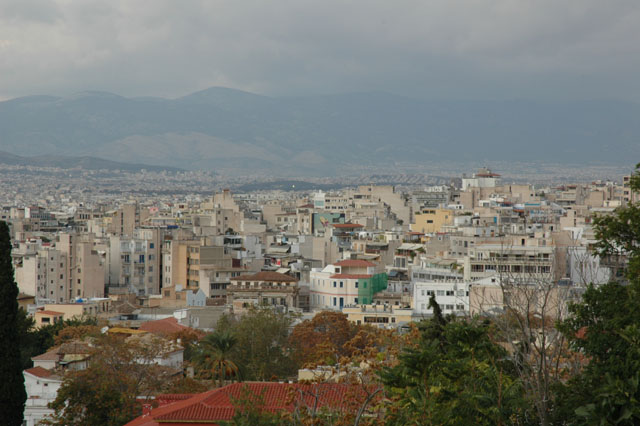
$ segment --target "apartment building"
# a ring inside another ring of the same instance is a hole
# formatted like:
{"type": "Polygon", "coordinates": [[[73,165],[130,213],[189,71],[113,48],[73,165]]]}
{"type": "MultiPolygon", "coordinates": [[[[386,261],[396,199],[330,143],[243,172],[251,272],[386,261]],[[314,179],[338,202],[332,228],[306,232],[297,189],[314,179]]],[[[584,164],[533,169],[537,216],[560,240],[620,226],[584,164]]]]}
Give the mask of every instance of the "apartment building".
{"type": "Polygon", "coordinates": [[[160,294],[162,271],[162,257],[161,252],[162,231],[157,228],[138,228],[133,231],[132,236],[112,236],[110,240],[108,286],[113,287],[126,287],[130,292],[140,296],[156,294],[160,294]]]}
{"type": "Polygon", "coordinates": [[[21,293],[35,296],[35,304],[69,301],[69,296],[67,275],[68,271],[66,254],[49,246],[43,246],[41,242],[22,243],[20,248],[12,253],[14,263],[15,279],[21,293]]]}
{"type": "Polygon", "coordinates": [[[299,308],[299,298],[300,288],[298,284],[298,279],[288,275],[276,272],[266,271],[262,271],[257,273],[248,275],[241,275],[230,279],[230,284],[227,290],[227,301],[231,304],[234,313],[243,313],[252,306],[268,306],[281,307],[282,309],[295,308],[299,308]]]}
{"type": "Polygon", "coordinates": [[[426,233],[435,233],[441,231],[442,227],[444,226],[453,224],[454,216],[454,211],[447,209],[424,209],[414,215],[414,222],[410,226],[411,231],[426,233]]]}
{"type": "Polygon", "coordinates": [[[432,315],[433,311],[429,304],[430,298],[434,295],[436,301],[444,314],[465,315],[469,313],[469,294],[470,282],[461,280],[456,280],[449,279],[440,281],[430,280],[413,282],[414,287],[413,294],[413,308],[415,316],[422,316],[427,317],[432,315]]]}
{"type": "Polygon", "coordinates": [[[312,309],[329,309],[340,310],[347,305],[371,304],[374,294],[387,288],[387,273],[376,273],[376,264],[365,260],[348,259],[331,264],[322,269],[314,268],[310,273],[310,304],[312,309]]]}
{"type": "Polygon", "coordinates": [[[465,279],[478,279],[493,276],[497,274],[517,280],[557,280],[562,272],[561,265],[556,262],[556,247],[552,238],[547,233],[536,236],[523,234],[521,235],[508,235],[504,237],[478,242],[467,250],[469,254],[465,259],[465,279]]]}
{"type": "Polygon", "coordinates": [[[64,233],[60,233],[58,237],[57,248],[67,256],[67,273],[68,285],[66,289],[68,292],[68,296],[66,300],[72,300],[76,298],[86,298],[103,297],[105,293],[105,269],[104,258],[96,249],[96,242],[93,234],[64,233]]]}

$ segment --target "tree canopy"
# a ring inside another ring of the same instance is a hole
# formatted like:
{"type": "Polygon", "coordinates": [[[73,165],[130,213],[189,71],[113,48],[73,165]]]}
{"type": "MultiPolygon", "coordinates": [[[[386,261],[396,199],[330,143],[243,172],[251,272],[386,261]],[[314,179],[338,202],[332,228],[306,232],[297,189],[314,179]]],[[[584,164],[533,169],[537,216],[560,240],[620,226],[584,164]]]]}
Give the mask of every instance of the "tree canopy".
{"type": "Polygon", "coordinates": [[[8,224],[0,220],[0,343],[0,378],[0,409],[4,424],[11,426],[22,424],[26,394],[23,377],[19,328],[28,325],[19,313],[17,298],[18,294],[18,288],[14,280],[14,273],[11,255],[11,244],[8,224]]]}

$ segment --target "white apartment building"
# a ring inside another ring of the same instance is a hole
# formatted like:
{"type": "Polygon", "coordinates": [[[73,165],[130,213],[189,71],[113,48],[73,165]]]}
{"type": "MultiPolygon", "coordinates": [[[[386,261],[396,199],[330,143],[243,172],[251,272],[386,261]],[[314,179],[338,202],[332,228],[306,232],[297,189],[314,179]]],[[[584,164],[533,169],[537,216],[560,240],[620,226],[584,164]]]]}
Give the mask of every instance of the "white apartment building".
{"type": "Polygon", "coordinates": [[[456,280],[452,281],[446,280],[441,281],[415,281],[413,284],[414,288],[413,293],[413,303],[414,315],[419,316],[429,316],[433,314],[433,310],[429,306],[429,302],[432,295],[435,296],[435,299],[444,314],[467,315],[469,312],[469,291],[470,283],[462,280],[456,280]]]}
{"type": "Polygon", "coordinates": [[[48,404],[54,400],[62,383],[62,378],[41,367],[34,367],[24,371],[25,388],[27,395],[27,399],[25,403],[24,422],[24,426],[35,426],[40,424],[40,422],[54,413],[53,409],[48,408],[48,404]]]}

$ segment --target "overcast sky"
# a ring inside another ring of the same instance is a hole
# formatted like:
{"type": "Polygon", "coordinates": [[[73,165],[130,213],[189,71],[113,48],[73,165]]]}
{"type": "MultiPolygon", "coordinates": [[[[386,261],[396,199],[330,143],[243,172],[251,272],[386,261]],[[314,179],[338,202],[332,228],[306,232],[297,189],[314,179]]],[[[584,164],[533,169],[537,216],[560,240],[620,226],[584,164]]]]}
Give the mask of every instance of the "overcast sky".
{"type": "Polygon", "coordinates": [[[292,95],[368,91],[383,91],[431,99],[586,99],[601,98],[640,101],[640,0],[561,0],[314,0],[224,0],[220,1],[160,0],[0,0],[0,99],[36,94],[66,95],[85,90],[104,90],[127,96],[153,96],[176,97],[212,86],[224,86],[270,95],[292,95]]]}

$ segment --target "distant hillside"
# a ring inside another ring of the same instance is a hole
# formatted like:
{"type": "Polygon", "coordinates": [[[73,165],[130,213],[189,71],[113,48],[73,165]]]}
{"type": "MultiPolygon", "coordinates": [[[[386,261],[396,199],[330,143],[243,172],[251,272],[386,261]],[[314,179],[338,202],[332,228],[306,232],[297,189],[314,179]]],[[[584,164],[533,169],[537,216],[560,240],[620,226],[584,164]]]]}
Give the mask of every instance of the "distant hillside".
{"type": "Polygon", "coordinates": [[[87,170],[114,170],[137,171],[144,169],[151,171],[171,171],[173,172],[181,170],[177,168],[140,164],[136,164],[119,162],[93,157],[84,156],[84,157],[59,156],[55,155],[25,157],[2,151],[0,151],[0,164],[19,166],[50,167],[56,167],[64,169],[69,169],[78,167],[87,170]]]}
{"type": "Polygon", "coordinates": [[[640,105],[632,103],[608,101],[567,102],[499,101],[423,101],[382,93],[362,93],[292,98],[272,98],[224,88],[213,88],[176,99],[146,98],[127,98],[107,93],[89,92],[66,98],[43,96],[21,98],[0,102],[0,149],[22,155],[93,156],[111,160],[198,169],[233,170],[237,172],[270,171],[304,173],[344,173],[359,165],[378,166],[397,162],[416,164],[438,161],[519,161],[628,164],[640,161],[640,105]]]}

